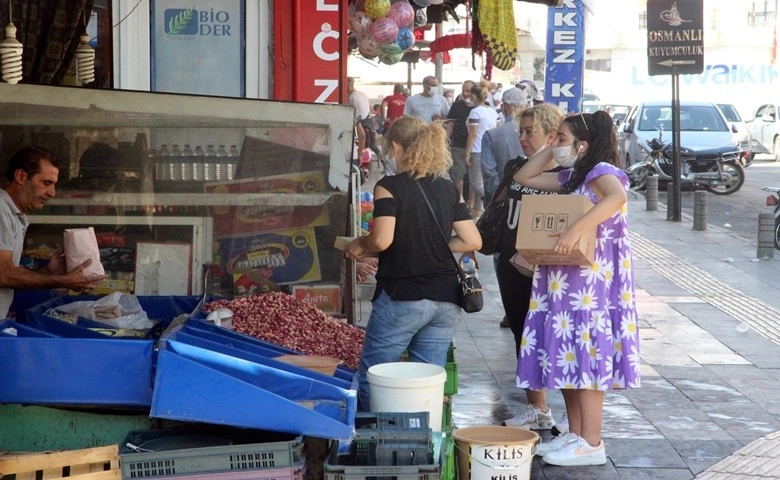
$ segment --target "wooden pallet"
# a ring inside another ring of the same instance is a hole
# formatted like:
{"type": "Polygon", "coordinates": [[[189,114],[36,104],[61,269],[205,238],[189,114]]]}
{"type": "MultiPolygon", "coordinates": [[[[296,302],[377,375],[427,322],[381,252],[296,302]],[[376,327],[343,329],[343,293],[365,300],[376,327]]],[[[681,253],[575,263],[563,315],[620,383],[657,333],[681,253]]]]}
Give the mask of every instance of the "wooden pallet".
{"type": "Polygon", "coordinates": [[[119,466],[118,445],[56,452],[32,453],[18,453],[0,454],[0,477],[14,474],[17,480],[36,480],[38,472],[42,473],[42,480],[49,480],[66,478],[76,480],[121,480],[121,471],[119,466]]]}

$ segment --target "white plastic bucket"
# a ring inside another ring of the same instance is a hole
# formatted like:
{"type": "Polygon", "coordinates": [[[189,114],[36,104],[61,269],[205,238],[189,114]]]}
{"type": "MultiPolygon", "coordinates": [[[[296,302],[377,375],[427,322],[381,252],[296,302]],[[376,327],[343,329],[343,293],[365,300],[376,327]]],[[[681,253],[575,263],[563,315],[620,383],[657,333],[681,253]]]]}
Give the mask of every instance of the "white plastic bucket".
{"type": "Polygon", "coordinates": [[[437,365],[415,362],[393,362],[371,366],[366,373],[370,387],[370,411],[375,412],[429,412],[429,427],[436,432],[441,431],[442,416],[446,370],[442,367],[437,365]]]}
{"type": "Polygon", "coordinates": [[[493,426],[475,426],[461,428],[453,430],[452,435],[456,449],[458,480],[479,480],[495,478],[519,480],[529,480],[531,476],[533,450],[540,437],[533,431],[515,427],[493,426]]]}

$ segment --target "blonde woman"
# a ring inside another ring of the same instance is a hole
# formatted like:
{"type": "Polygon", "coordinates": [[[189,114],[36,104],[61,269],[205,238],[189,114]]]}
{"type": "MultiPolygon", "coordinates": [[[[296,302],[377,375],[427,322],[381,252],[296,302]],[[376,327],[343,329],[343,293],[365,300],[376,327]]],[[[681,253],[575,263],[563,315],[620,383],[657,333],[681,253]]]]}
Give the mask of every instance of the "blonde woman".
{"type": "Polygon", "coordinates": [[[479,218],[483,209],[483,198],[485,194],[482,172],[481,157],[482,138],[485,132],[497,126],[499,117],[495,109],[488,104],[490,84],[484,81],[472,86],[471,95],[475,106],[470,112],[467,120],[468,136],[466,150],[466,164],[468,169],[469,189],[469,205],[474,219],[479,218]]]}
{"type": "MultiPolygon", "coordinates": [[[[528,270],[521,271],[511,263],[516,251],[515,246],[518,233],[517,229],[523,194],[544,194],[542,190],[512,181],[507,190],[509,205],[507,223],[507,227],[501,240],[501,247],[496,265],[496,275],[502,302],[508,323],[515,339],[515,352],[518,359],[526,316],[528,312],[532,288],[532,272],[528,270]]],[[[503,175],[511,175],[526,163],[528,159],[551,145],[555,140],[558,127],[563,118],[563,113],[558,107],[548,104],[542,104],[525,110],[515,119],[520,135],[520,144],[525,155],[509,162],[503,175]]],[[[551,429],[555,425],[552,412],[548,405],[546,391],[526,389],[528,405],[520,414],[502,423],[507,426],[513,426],[537,430],[551,429]]],[[[555,168],[555,163],[551,160],[543,169],[548,170],[555,168]]]]}
{"type": "Polygon", "coordinates": [[[481,247],[481,238],[463,199],[452,182],[443,176],[453,164],[446,143],[446,133],[440,121],[428,124],[416,117],[404,116],[395,121],[383,138],[383,150],[398,174],[379,179],[374,190],[374,223],[370,234],[348,243],[345,254],[346,258],[358,260],[376,253],[379,259],[376,275],[376,286],[359,368],[359,409],[367,411],[370,407],[367,371],[373,365],[398,361],[404,351],[408,349],[410,361],[444,365],[461,311],[458,302],[459,281],[453,253],[473,252],[481,247]],[[435,213],[435,219],[423,197],[420,187],[425,191],[435,213]],[[442,231],[448,239],[448,246],[442,237],[442,231]]]}

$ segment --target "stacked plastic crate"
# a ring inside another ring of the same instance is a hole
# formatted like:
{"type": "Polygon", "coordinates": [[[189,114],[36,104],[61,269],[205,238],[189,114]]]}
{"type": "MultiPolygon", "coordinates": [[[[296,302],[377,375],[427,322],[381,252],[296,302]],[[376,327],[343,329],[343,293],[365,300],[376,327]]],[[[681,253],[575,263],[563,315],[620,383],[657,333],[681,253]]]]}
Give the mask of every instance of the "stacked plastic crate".
{"type": "Polygon", "coordinates": [[[260,430],[223,428],[202,425],[198,428],[180,428],[136,431],[130,432],[119,450],[122,479],[174,479],[179,480],[192,479],[247,480],[303,480],[306,468],[303,437],[260,430]]]}
{"type": "Polygon", "coordinates": [[[441,478],[443,454],[442,433],[433,432],[428,423],[428,412],[378,412],[376,413],[358,413],[355,418],[355,436],[345,453],[340,453],[338,441],[333,447],[324,465],[325,480],[363,480],[371,478],[395,478],[437,480],[441,478]]]}

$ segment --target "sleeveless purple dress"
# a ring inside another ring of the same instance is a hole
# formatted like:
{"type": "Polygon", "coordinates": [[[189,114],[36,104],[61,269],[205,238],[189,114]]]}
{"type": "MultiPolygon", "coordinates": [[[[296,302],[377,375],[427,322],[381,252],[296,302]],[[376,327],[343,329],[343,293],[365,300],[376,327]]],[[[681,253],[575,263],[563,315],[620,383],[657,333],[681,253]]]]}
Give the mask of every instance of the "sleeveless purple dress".
{"type": "MultiPolygon", "coordinates": [[[[516,381],[517,387],[535,389],[581,389],[604,390],[640,387],[638,315],[636,309],[632,260],[626,204],[622,209],[597,227],[597,240],[594,263],[590,266],[538,265],[534,271],[532,294],[521,342],[516,381]]],[[[586,195],[594,204],[600,201],[589,184],[601,175],[616,175],[627,191],[630,184],[625,172],[610,164],[602,162],[596,165],[573,194],[586,195]]],[[[568,169],[558,173],[561,186],[567,181],[572,171],[568,169]]]]}

